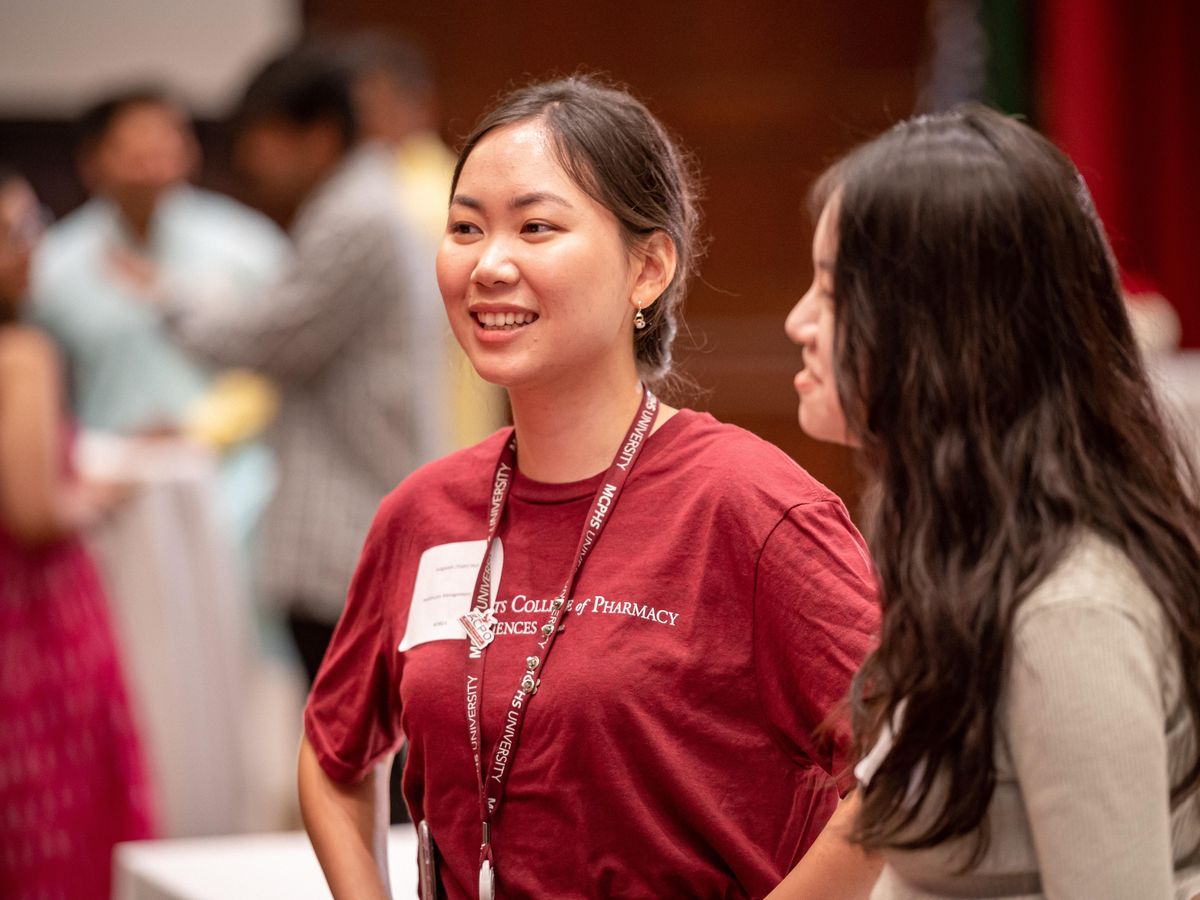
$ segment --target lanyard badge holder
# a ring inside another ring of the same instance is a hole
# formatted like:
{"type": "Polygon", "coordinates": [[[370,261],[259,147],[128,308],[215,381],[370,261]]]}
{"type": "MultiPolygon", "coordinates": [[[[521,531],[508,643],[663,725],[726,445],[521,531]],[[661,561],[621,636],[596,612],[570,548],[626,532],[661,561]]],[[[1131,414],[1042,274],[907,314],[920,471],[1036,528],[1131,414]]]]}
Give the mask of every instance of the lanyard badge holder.
{"type": "Polygon", "coordinates": [[[436,860],[436,851],[432,838],[428,822],[424,820],[417,825],[418,837],[418,888],[419,900],[440,900],[440,894],[436,860]]]}
{"type": "Polygon", "coordinates": [[[493,751],[488,778],[484,776],[482,756],[482,724],[478,713],[482,705],[483,655],[495,636],[496,618],[491,599],[491,572],[492,554],[501,518],[506,504],[517,457],[515,432],[506,443],[496,467],[485,552],[475,586],[471,611],[459,618],[469,638],[466,685],[466,701],[468,728],[478,787],[482,828],[479,879],[479,900],[493,900],[495,893],[495,865],[492,847],[492,823],[501,804],[529,704],[540,684],[540,675],[556,637],[562,631],[566,605],[588,554],[594,549],[657,416],[660,404],[654,394],[645,388],[641,405],[593,501],[578,542],[574,565],[561,591],[552,602],[548,620],[540,627],[535,651],[526,658],[526,666],[509,707],[513,714],[511,744],[503,760],[499,759],[500,741],[493,751]]]}

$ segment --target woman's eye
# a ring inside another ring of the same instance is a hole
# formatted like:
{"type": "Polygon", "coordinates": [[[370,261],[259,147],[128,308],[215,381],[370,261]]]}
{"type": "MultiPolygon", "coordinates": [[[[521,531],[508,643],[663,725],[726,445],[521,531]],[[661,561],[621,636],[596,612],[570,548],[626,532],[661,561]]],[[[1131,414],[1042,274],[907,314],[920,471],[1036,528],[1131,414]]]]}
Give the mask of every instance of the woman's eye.
{"type": "Polygon", "coordinates": [[[452,222],[448,227],[448,233],[455,235],[459,235],[476,234],[481,233],[480,229],[472,223],[466,222],[452,222]]]}
{"type": "Polygon", "coordinates": [[[523,232],[530,234],[543,234],[550,233],[556,230],[552,225],[542,222],[528,222],[523,227],[523,232]]]}

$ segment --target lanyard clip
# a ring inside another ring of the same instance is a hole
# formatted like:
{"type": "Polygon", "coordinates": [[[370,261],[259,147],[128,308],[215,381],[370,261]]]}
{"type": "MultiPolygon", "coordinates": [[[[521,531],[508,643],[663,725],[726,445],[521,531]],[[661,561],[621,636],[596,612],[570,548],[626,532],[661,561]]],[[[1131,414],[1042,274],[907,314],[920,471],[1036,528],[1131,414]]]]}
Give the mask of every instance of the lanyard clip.
{"type": "Polygon", "coordinates": [[[482,821],[482,847],[486,848],[490,843],[490,823],[487,821],[482,821]]]}

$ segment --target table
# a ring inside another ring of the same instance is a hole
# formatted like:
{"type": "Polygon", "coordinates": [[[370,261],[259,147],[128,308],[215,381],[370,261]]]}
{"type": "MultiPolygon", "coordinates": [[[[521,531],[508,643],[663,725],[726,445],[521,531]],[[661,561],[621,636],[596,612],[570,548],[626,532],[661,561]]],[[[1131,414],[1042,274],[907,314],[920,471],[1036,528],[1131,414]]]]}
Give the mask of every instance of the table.
{"type": "Polygon", "coordinates": [[[216,510],[217,473],[215,457],[203,448],[173,439],[141,440],[87,432],[76,443],[76,467],[87,476],[132,483],[133,495],[91,534],[91,546],[104,579],[127,686],[155,788],[158,836],[189,837],[288,827],[282,804],[294,797],[294,775],[303,687],[290,685],[287,674],[268,667],[258,650],[253,611],[237,551],[216,510]]]}
{"type": "MultiPolygon", "coordinates": [[[[330,894],[306,835],[301,832],[120,843],[115,852],[114,900],[294,900],[330,900],[330,894]]],[[[393,895],[396,899],[417,896],[416,835],[412,824],[394,826],[389,832],[388,857],[393,895]]]]}

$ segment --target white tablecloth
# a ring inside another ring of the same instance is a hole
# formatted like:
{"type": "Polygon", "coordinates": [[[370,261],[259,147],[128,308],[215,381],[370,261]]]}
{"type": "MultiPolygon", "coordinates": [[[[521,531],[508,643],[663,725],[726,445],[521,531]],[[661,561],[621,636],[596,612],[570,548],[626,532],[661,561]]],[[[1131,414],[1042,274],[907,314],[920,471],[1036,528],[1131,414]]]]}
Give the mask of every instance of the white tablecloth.
{"type": "MultiPolygon", "coordinates": [[[[329,900],[330,894],[306,836],[300,832],[272,834],[125,843],[117,846],[114,900],[329,900]]],[[[416,835],[412,825],[394,826],[389,833],[388,856],[393,896],[398,899],[417,896],[416,835]]]]}
{"type": "Polygon", "coordinates": [[[294,770],[302,687],[288,694],[286,673],[267,672],[257,644],[253,613],[239,559],[215,512],[216,470],[212,455],[180,442],[136,442],[105,435],[84,434],[77,447],[77,466],[88,476],[132,482],[134,495],[92,534],[92,547],[104,579],[126,678],[156,792],[158,834],[167,837],[210,835],[287,826],[277,811],[280,789],[294,794],[294,770]],[[275,708],[263,712],[264,685],[274,693],[275,708]]]}

